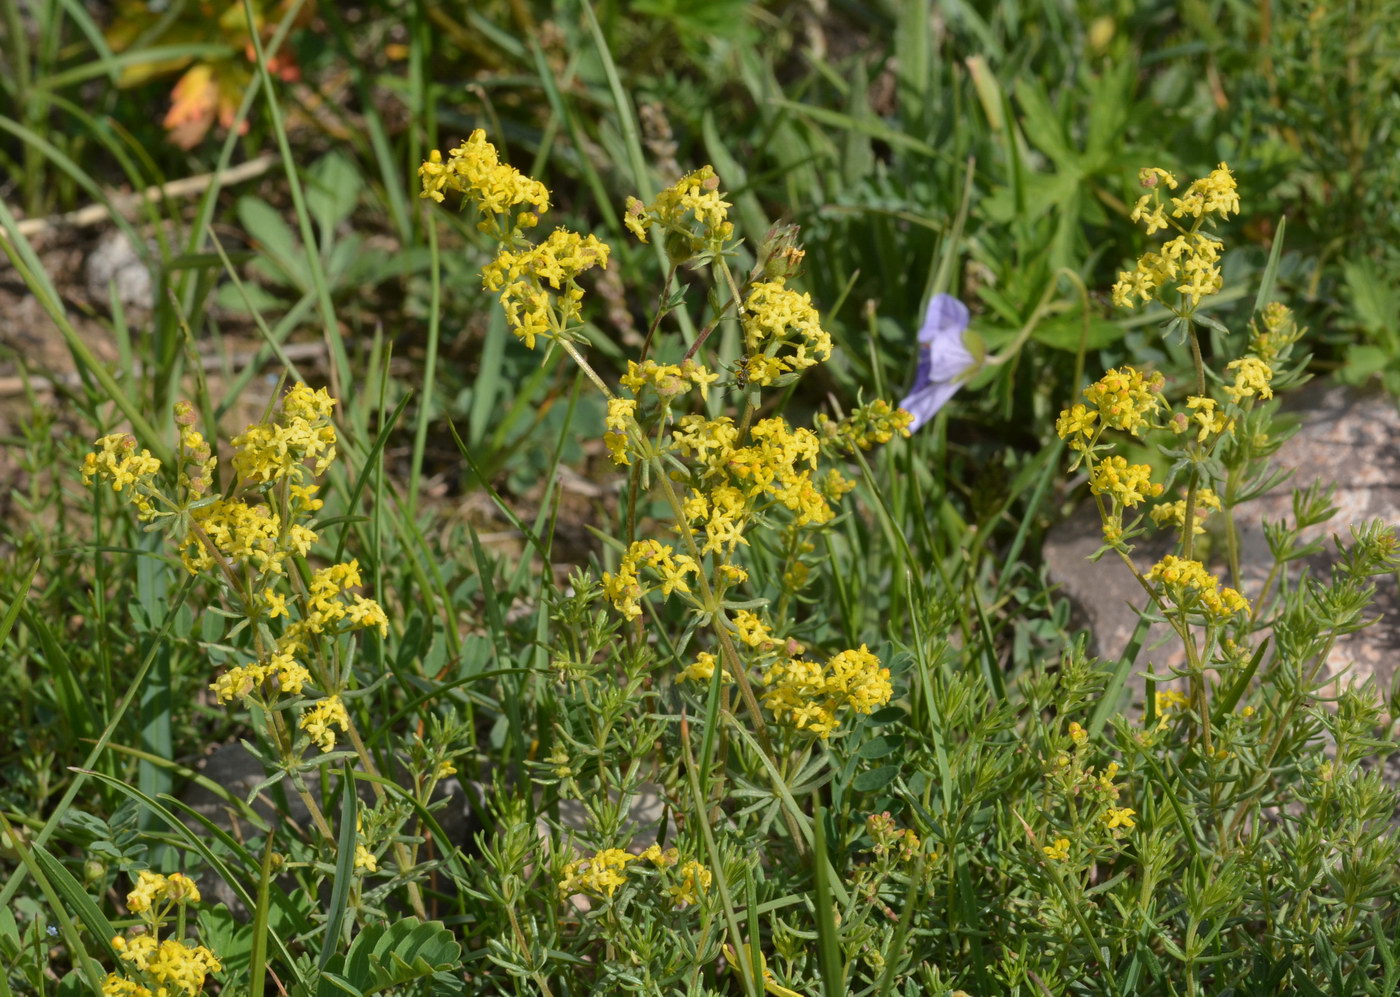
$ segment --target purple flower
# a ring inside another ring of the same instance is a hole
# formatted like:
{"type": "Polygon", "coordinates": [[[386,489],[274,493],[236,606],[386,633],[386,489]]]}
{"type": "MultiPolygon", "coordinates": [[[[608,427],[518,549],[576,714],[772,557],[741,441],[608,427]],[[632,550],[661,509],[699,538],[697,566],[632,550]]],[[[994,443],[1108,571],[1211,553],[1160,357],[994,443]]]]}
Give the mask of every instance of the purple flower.
{"type": "Polygon", "coordinates": [[[976,362],[963,343],[963,335],[969,324],[969,311],[961,301],[946,293],[938,293],[930,300],[924,322],[918,334],[919,350],[914,382],[909,394],[899,405],[914,416],[909,429],[912,433],[931,419],[956,392],[961,385],[960,377],[976,362]]]}

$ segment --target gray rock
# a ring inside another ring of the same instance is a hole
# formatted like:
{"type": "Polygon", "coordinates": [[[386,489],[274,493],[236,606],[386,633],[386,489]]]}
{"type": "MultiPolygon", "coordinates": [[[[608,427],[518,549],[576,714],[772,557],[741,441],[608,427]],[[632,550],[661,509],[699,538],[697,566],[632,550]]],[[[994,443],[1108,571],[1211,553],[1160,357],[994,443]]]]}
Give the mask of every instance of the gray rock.
{"type": "Polygon", "coordinates": [[[113,229],[102,236],[87,257],[84,266],[84,275],[89,295],[96,301],[106,303],[109,299],[109,285],[114,283],[117,297],[123,305],[149,311],[153,306],[153,277],[124,232],[119,229],[113,229]]]}
{"type": "MultiPolygon", "coordinates": [[[[226,790],[235,801],[244,800],[267,776],[262,763],[240,742],[220,746],[203,760],[200,775],[226,790]]],[[[240,842],[261,832],[240,806],[201,783],[191,781],[180,794],[181,801],[240,842]]],[[[473,802],[467,799],[468,788],[454,776],[439,782],[434,790],[434,801],[446,800],[446,804],[433,812],[451,846],[468,847],[474,823],[471,811],[473,802]]],[[[258,795],[252,802],[252,808],[265,824],[276,827],[285,820],[303,829],[309,828],[310,816],[305,804],[288,783],[284,782],[258,795]]],[[[210,870],[199,879],[200,889],[212,903],[224,902],[237,914],[246,912],[234,891],[210,870]]],[[[367,782],[359,785],[360,796],[367,806],[375,802],[372,788],[367,782]]],[[[190,817],[185,823],[199,833],[205,833],[207,827],[190,817]]],[[[320,799],[319,786],[313,783],[308,787],[315,798],[320,799]]],[[[468,784],[479,799],[482,789],[475,784],[468,784]]],[[[339,815],[331,813],[333,822],[339,815]]]]}
{"type": "MultiPolygon", "coordinates": [[[[1272,561],[1262,525],[1264,521],[1293,520],[1292,494],[1316,481],[1337,487],[1332,500],[1338,511],[1331,520],[1304,531],[1303,540],[1327,539],[1324,551],[1306,561],[1314,576],[1328,579],[1336,551],[1331,536],[1350,542],[1350,527],[1376,519],[1400,524],[1400,419],[1395,402],[1386,394],[1315,382],[1293,395],[1285,409],[1301,418],[1300,430],[1274,456],[1275,465],[1293,470],[1290,480],[1235,510],[1245,596],[1257,597],[1272,561]]],[[[1051,578],[1071,601],[1078,623],[1090,629],[1090,653],[1114,660],[1121,656],[1138,621],[1135,607],[1146,605],[1146,596],[1116,554],[1092,563],[1086,559],[1102,544],[1096,509],[1086,501],[1071,518],[1051,529],[1043,550],[1051,578]]],[[[1400,599],[1393,575],[1374,579],[1378,589],[1371,615],[1382,617],[1376,625],[1339,639],[1327,662],[1331,675],[1373,682],[1381,696],[1389,696],[1400,664],[1400,599]]],[[[1157,671],[1181,664],[1181,653],[1168,626],[1154,624],[1136,666],[1139,673],[1151,665],[1157,671]]],[[[1142,573],[1174,547],[1168,533],[1152,533],[1136,541],[1133,562],[1142,573]]],[[[1134,683],[1139,701],[1143,682],[1134,683]]],[[[1223,544],[1215,544],[1215,552],[1223,556],[1223,544]]]]}

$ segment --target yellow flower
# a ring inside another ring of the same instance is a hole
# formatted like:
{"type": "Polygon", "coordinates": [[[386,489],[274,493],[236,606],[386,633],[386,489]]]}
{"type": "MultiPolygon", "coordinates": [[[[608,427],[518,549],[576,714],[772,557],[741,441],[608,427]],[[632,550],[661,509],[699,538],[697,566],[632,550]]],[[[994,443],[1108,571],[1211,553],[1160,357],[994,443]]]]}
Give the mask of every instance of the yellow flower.
{"type": "Polygon", "coordinates": [[[520,251],[505,249],[482,272],[483,287],[499,294],[509,328],[532,350],[537,337],[558,338],[579,322],[583,292],[576,282],[578,275],[595,266],[606,268],[611,249],[592,235],[583,236],[560,228],[553,231],[544,242],[520,251]]]}
{"type": "Polygon", "coordinates": [[[378,871],[378,861],[374,854],[363,844],[357,841],[354,862],[355,871],[372,873],[378,871]]]}
{"type": "Polygon", "coordinates": [[[747,571],[741,566],[730,564],[721,564],[718,570],[721,577],[730,584],[739,584],[748,580],[749,576],[747,571]]]}
{"type": "Polygon", "coordinates": [[[1107,808],[1100,818],[1109,829],[1114,829],[1118,828],[1131,829],[1135,827],[1134,815],[1136,811],[1130,808],[1107,808]]]}
{"type": "Polygon", "coordinates": [[[587,893],[599,898],[612,898],[616,891],[626,880],[627,866],[639,857],[616,848],[602,850],[591,857],[578,860],[569,864],[559,882],[559,895],[562,900],[576,893],[587,893]]]}
{"type": "Polygon", "coordinates": [[[1157,231],[1168,228],[1170,224],[1166,217],[1163,206],[1149,194],[1140,197],[1130,215],[1131,220],[1143,222],[1148,236],[1154,235],[1157,231]]]}
{"type": "Polygon", "coordinates": [[[633,197],[627,197],[623,223],[641,242],[647,242],[650,229],[655,225],[665,230],[667,255],[676,263],[682,262],[702,251],[719,252],[733,233],[733,225],[726,219],[730,203],[723,200],[719,179],[711,166],[707,165],[688,174],[660,193],[650,206],[633,197]]]}
{"type": "MultiPolygon", "coordinates": [[[[1222,507],[1219,497],[1210,488],[1198,488],[1193,519],[1193,535],[1202,535],[1205,531],[1204,523],[1210,511],[1219,511],[1222,507]]],[[[1150,516],[1154,523],[1161,527],[1167,526],[1184,527],[1186,498],[1177,501],[1159,504],[1151,510],[1150,516]]]]}
{"type": "Polygon", "coordinates": [[[286,597],[270,587],[263,590],[263,600],[269,619],[274,619],[280,616],[287,616],[286,597]]]}
{"type": "Polygon", "coordinates": [[[604,594],[627,619],[634,619],[641,615],[640,600],[645,593],[638,572],[641,565],[649,566],[661,576],[663,596],[669,596],[675,591],[686,593],[690,591],[684,576],[698,572],[696,562],[688,555],[675,555],[672,547],[653,540],[635,541],[625,554],[616,574],[605,572],[602,577],[604,594]]]}
{"type": "Polygon", "coordinates": [[[180,873],[174,873],[167,877],[165,887],[166,896],[172,901],[179,904],[190,903],[200,903],[202,898],[196,884],[188,877],[180,873]]]}
{"type": "Polygon", "coordinates": [[[87,454],[82,469],[84,485],[91,486],[95,477],[108,481],[114,493],[121,495],[137,507],[141,519],[148,520],[154,516],[155,511],[149,497],[155,493],[153,479],[162,467],[160,461],[143,448],[138,454],[136,438],[126,434],[110,434],[97,440],[95,444],[98,450],[87,454]]]}
{"type": "Polygon", "coordinates": [[[113,973],[107,976],[102,985],[101,991],[104,997],[151,997],[151,992],[148,988],[122,978],[113,973]]]}
{"type": "Polygon", "coordinates": [[[825,739],[840,726],[838,711],[846,706],[859,713],[867,714],[889,702],[892,695],[889,670],[880,666],[879,659],[862,644],[859,649],[844,651],[832,657],[825,666],[795,657],[781,659],[768,668],[762,680],[768,688],[763,697],[763,704],[779,721],[799,730],[809,731],[825,739]]]}
{"type": "Polygon", "coordinates": [[[1158,496],[1162,490],[1162,484],[1150,482],[1151,468],[1146,464],[1129,465],[1124,457],[1112,456],[1096,464],[1090,474],[1091,492],[1096,495],[1109,494],[1120,507],[1132,508],[1144,501],[1147,496],[1158,496]]]}
{"type": "Polygon", "coordinates": [[[609,399],[605,423],[606,429],[604,440],[614,462],[619,465],[627,465],[631,462],[626,450],[628,420],[634,417],[637,403],[635,399],[615,398],[609,399]]]}
{"type": "Polygon", "coordinates": [[[1068,859],[1069,855],[1070,843],[1067,838],[1062,837],[1056,839],[1052,845],[1042,846],[1042,849],[1047,858],[1053,861],[1063,861],[1068,859]]]}
{"type": "MultiPolygon", "coordinates": [[[[679,673],[678,680],[708,683],[713,677],[717,663],[716,656],[711,652],[699,652],[695,661],[689,665],[679,673]]],[[[720,682],[729,682],[733,681],[727,670],[723,670],[720,682]]]]}
{"type": "Polygon", "coordinates": [[[1152,568],[1145,577],[1150,581],[1162,583],[1168,597],[1184,610],[1198,610],[1217,623],[1250,610],[1249,602],[1235,589],[1221,587],[1218,579],[1206,570],[1200,562],[1167,555],[1152,568]]]}
{"type": "Polygon", "coordinates": [[[742,316],[746,347],[749,352],[745,367],[749,381],[762,385],[770,384],[781,372],[802,370],[829,359],[832,349],[831,336],[821,328],[819,315],[811,303],[810,295],[793,291],[786,287],[783,278],[753,283],[744,304],[742,316]],[[790,352],[778,352],[787,346],[790,352]]]}
{"type": "Polygon", "coordinates": [[[1056,422],[1057,435],[1063,440],[1067,440],[1071,449],[1082,450],[1087,446],[1086,440],[1094,435],[1094,425],[1099,415],[1098,410],[1092,410],[1081,404],[1075,404],[1069,409],[1062,410],[1056,422]]]}
{"type": "Polygon", "coordinates": [[[505,215],[522,206],[529,209],[515,212],[510,228],[530,227],[538,223],[538,215],[549,211],[549,192],[540,182],[521,174],[518,170],[499,162],[497,149],[486,140],[484,130],[478,129],[473,132],[466,142],[452,150],[446,163],[438,150],[433,150],[418,171],[423,187],[421,196],[442,203],[446,189],[459,191],[468,197],[484,217],[481,225],[491,227],[497,215],[505,215]]]}
{"type": "Polygon", "coordinates": [[[1134,367],[1112,368],[1099,380],[1085,389],[1084,394],[1097,411],[1103,425],[1128,432],[1135,436],[1140,435],[1140,430],[1149,425],[1149,418],[1157,413],[1161,405],[1160,394],[1166,378],[1158,371],[1147,377],[1134,367]]]}
{"type": "Polygon", "coordinates": [[[1212,398],[1200,396],[1187,396],[1187,406],[1193,413],[1191,417],[1200,427],[1197,436],[1197,442],[1204,442],[1212,436],[1233,429],[1233,420],[1228,420],[1222,412],[1217,411],[1217,402],[1212,398]]]}
{"type": "Polygon", "coordinates": [[[133,913],[144,913],[150,910],[155,902],[166,897],[166,876],[147,870],[140,870],[137,881],[132,891],[127,894],[127,908],[133,913]]]}
{"type": "Polygon", "coordinates": [[[1270,383],[1273,375],[1273,370],[1268,364],[1256,357],[1248,356],[1231,362],[1227,366],[1227,370],[1235,372],[1233,385],[1224,387],[1225,392],[1236,405],[1240,404],[1243,399],[1257,396],[1262,399],[1272,398],[1270,383]]]}
{"type": "Polygon", "coordinates": [[[749,610],[741,610],[736,613],[733,621],[740,640],[749,647],[758,648],[772,642],[772,634],[766,623],[755,613],[749,610]]]}
{"type": "Polygon", "coordinates": [[[308,733],[312,741],[318,745],[323,752],[332,751],[335,745],[335,736],[331,728],[338,725],[342,732],[348,730],[349,724],[348,714],[339,696],[334,695],[318,701],[310,708],[303,713],[298,726],[308,733]]]}
{"type": "Polygon", "coordinates": [[[697,861],[692,860],[685,863],[679,870],[681,881],[667,888],[666,892],[671,898],[675,907],[680,910],[689,905],[699,903],[701,895],[709,891],[712,880],[712,874],[705,866],[697,861]]]}
{"type": "Polygon", "coordinates": [[[1190,708],[1191,703],[1189,698],[1179,691],[1171,689],[1159,689],[1156,693],[1156,709],[1159,714],[1164,714],[1176,710],[1185,710],[1190,708]]]}

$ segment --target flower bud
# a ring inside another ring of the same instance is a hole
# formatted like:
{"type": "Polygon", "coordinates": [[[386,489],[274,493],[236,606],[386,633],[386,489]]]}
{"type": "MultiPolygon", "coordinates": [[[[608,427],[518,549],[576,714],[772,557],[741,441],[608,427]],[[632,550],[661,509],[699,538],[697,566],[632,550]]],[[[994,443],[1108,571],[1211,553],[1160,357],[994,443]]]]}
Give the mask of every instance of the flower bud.
{"type": "Polygon", "coordinates": [[[785,279],[799,273],[805,252],[798,241],[799,226],[793,225],[778,225],[770,229],[759,247],[758,256],[763,277],[767,280],[785,279]]]}

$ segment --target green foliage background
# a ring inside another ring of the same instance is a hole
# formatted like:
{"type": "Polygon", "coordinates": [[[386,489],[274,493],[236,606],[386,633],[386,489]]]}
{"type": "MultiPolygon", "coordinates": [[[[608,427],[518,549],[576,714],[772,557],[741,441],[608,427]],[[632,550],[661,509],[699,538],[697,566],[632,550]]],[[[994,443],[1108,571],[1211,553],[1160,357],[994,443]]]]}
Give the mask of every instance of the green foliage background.
{"type": "MultiPolygon", "coordinates": [[[[598,446],[603,410],[558,354],[542,364],[514,341],[477,275],[493,250],[469,222],[415,199],[417,164],[481,126],[523,172],[546,179],[558,205],[547,221],[598,234],[616,254],[590,301],[592,358],[614,377],[642,341],[660,288],[657,254],[625,235],[621,204],[712,162],[747,238],[736,271],[775,222],[799,223],[807,252],[804,278],[840,351],[781,402],[792,420],[905,389],[923,300],[939,289],[967,300],[990,352],[1032,328],[1014,362],[985,370],[917,437],[872,456],[855,507],[827,539],[830,564],[795,617],[816,645],[869,643],[897,675],[903,697],[774,793],[756,762],[738,766],[733,840],[719,846],[742,927],[784,981],[819,980],[827,993],[1274,993],[1393,993],[1396,987],[1393,798],[1366,762],[1391,750],[1391,714],[1362,696],[1319,710],[1301,675],[1263,691],[1297,704],[1297,723],[1256,801],[1277,831],[1238,849],[1213,835],[1187,748],[1142,751],[1138,705],[1112,723],[1095,700],[1134,661],[1090,661],[1038,554],[1044,533],[1075,501],[1052,420],[1088,376],[1125,361],[1164,370],[1171,393],[1192,377],[1187,347],[1160,336],[1158,316],[1115,313],[1107,289],[1145,245],[1123,218],[1147,163],[1196,176],[1225,160],[1239,176],[1245,212],[1227,226],[1226,290],[1207,309],[1229,332],[1206,340],[1217,365],[1238,354],[1275,235],[1288,221],[1272,284],[1309,329],[1313,371],[1400,394],[1398,24],[1387,4],[694,2],[266,4],[257,49],[294,52],[301,82],[280,80],[186,2],[114,52],[112,26],[137,10],[0,0],[0,224],[6,292],[35,298],[65,347],[54,371],[33,362],[19,337],[0,344],[29,393],[5,410],[6,492],[0,535],[0,669],[13,722],[0,726],[0,993],[77,993],[107,944],[129,870],[181,860],[225,870],[255,920],[216,907],[199,918],[235,967],[267,966],[311,992],[323,946],[316,890],[344,873],[279,837],[300,878],[280,886],[264,864],[268,834],[206,841],[184,831],[174,799],[207,748],[248,735],[246,721],[206,696],[216,620],[121,507],[78,484],[80,458],[98,434],[127,426],[153,451],[170,444],[170,404],[190,396],[206,424],[237,433],[269,398],[268,372],[330,384],[342,402],[343,461],[327,504],[395,622],[390,639],[364,649],[382,681],[355,706],[386,771],[413,744],[455,758],[475,834],[426,868],[437,926],[400,919],[393,880],[366,895],[333,958],[349,968],[373,945],[425,951],[421,972],[391,980],[344,972],[353,989],[471,984],[475,992],[744,992],[715,906],[708,931],[623,896],[619,918],[562,923],[536,827],[561,842],[560,800],[680,780],[676,695],[645,646],[600,678],[592,669],[618,638],[574,568],[611,566],[612,468],[598,446]],[[1155,836],[1092,884],[1057,883],[1026,843],[1047,759],[1062,748],[1064,720],[1097,716],[1094,765],[1118,759],[1155,836]],[[61,263],[62,231],[27,236],[22,224],[265,155],[275,159],[261,179],[112,212],[155,281],[150,312],[84,297],[61,263]],[[158,119],[175,77],[126,73],[172,60],[244,66],[243,132],[218,129],[187,153],[166,142],[158,119]],[[889,809],[944,859],[932,900],[917,893],[923,870],[891,872],[872,887],[864,816],[889,809]],[[827,862],[749,860],[785,823],[803,819],[827,862]],[[565,788],[547,759],[564,746],[578,785],[565,788]],[[1318,775],[1322,742],[1333,742],[1340,785],[1318,775]],[[842,925],[818,902],[837,891],[842,925]],[[651,745],[675,765],[654,771],[651,745]]],[[[1303,646],[1361,612],[1336,580],[1291,590],[1303,646]]],[[[580,844],[606,848],[622,835],[626,808],[600,801],[580,844]]],[[[684,306],[698,314],[707,290],[695,279],[684,306]]]]}

